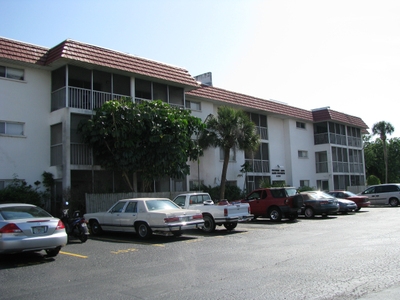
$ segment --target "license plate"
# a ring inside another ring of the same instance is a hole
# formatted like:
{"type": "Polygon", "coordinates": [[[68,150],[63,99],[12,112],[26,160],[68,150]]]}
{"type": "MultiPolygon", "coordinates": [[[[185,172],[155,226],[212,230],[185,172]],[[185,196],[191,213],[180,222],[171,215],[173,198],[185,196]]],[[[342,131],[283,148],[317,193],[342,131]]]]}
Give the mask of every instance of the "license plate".
{"type": "Polygon", "coordinates": [[[38,226],[36,227],[32,227],[33,231],[33,234],[42,234],[47,232],[47,226],[38,226]]]}

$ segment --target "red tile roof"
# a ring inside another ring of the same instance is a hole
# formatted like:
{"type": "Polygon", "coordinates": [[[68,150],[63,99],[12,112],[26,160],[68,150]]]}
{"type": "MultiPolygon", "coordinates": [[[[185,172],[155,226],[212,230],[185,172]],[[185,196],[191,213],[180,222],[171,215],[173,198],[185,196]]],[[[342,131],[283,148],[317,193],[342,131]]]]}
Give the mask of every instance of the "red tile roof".
{"type": "Polygon", "coordinates": [[[348,125],[365,129],[369,127],[359,118],[325,108],[325,109],[310,111],[298,108],[281,103],[269,100],[267,100],[229,91],[219,88],[204,85],[199,88],[186,93],[186,95],[214,101],[218,101],[223,103],[245,107],[266,112],[270,114],[274,114],[312,122],[331,121],[339,122],[348,125]]]}
{"type": "Polygon", "coordinates": [[[0,37],[0,59],[6,59],[44,66],[50,66],[54,63],[62,59],[120,70],[144,76],[177,83],[190,88],[198,88],[187,93],[188,96],[192,96],[214,101],[260,110],[271,114],[275,114],[313,122],[330,121],[334,121],[368,130],[368,126],[359,118],[328,109],[310,111],[298,108],[281,103],[241,94],[210,86],[199,86],[193,77],[185,69],[126,54],[116,51],[71,40],[66,40],[54,47],[50,49],[0,37]]]}
{"type": "Polygon", "coordinates": [[[183,86],[194,88],[199,86],[193,77],[184,69],[146,59],[123,53],[71,40],[66,40],[53,48],[49,49],[7,39],[0,37],[0,58],[4,58],[36,64],[43,65],[49,65],[61,59],[65,59],[81,63],[85,63],[124,71],[144,76],[177,83],[183,86]]]}
{"type": "Polygon", "coordinates": [[[188,92],[185,94],[192,96],[210,100],[219,101],[224,103],[247,107],[248,108],[260,110],[275,114],[278,114],[284,116],[288,116],[309,121],[313,121],[311,112],[306,110],[297,108],[284,104],[277,102],[254,97],[234,92],[228,91],[223,89],[210,86],[202,86],[201,88],[188,92]]]}
{"type": "Polygon", "coordinates": [[[320,109],[314,110],[312,111],[314,122],[329,121],[334,121],[347,124],[364,129],[368,129],[369,128],[361,118],[349,115],[329,109],[330,108],[322,108],[324,109],[320,109]]]}
{"type": "Polygon", "coordinates": [[[40,65],[45,65],[48,48],[41,47],[12,40],[3,38],[0,37],[0,58],[8,59],[14,61],[18,61],[23,62],[40,65]]]}

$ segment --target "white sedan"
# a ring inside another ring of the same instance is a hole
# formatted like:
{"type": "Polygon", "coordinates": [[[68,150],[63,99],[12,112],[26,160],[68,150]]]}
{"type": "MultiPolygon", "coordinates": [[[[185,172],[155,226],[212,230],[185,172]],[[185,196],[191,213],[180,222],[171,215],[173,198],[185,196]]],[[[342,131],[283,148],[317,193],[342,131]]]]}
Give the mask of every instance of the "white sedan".
{"type": "Polygon", "coordinates": [[[103,231],[112,231],[133,232],[138,234],[140,238],[147,239],[153,234],[159,234],[180,236],[183,230],[201,228],[204,223],[203,216],[199,210],[183,210],[168,198],[136,198],[134,199],[124,199],[117,202],[106,212],[88,213],[83,216],[89,223],[90,230],[93,235],[97,235],[103,231]]]}

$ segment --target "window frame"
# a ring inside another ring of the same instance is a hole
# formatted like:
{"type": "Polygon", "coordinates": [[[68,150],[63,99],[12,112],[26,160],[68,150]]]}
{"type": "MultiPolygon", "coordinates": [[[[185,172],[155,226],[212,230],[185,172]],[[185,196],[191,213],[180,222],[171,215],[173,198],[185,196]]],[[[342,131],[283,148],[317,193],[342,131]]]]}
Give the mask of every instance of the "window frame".
{"type": "Polygon", "coordinates": [[[25,124],[24,122],[20,122],[8,121],[0,120],[0,130],[3,128],[4,128],[4,132],[0,131],[0,137],[1,136],[20,137],[25,137],[25,124]],[[20,125],[21,127],[21,134],[12,134],[7,131],[7,124],[10,125],[20,125]],[[2,127],[1,124],[4,124],[2,127]]]}
{"type": "Polygon", "coordinates": [[[298,158],[299,158],[303,159],[308,158],[308,151],[304,150],[298,150],[298,158]],[[305,155],[305,156],[303,155],[304,153],[305,155]]]}
{"type": "Polygon", "coordinates": [[[298,121],[296,121],[296,128],[301,129],[306,129],[306,123],[298,121]]]}
{"type": "Polygon", "coordinates": [[[4,68],[4,75],[1,71],[0,74],[0,78],[1,78],[18,81],[25,81],[25,69],[15,68],[2,65],[0,65],[0,68],[4,68]],[[12,76],[12,71],[22,72],[22,76],[19,76],[19,78],[15,77],[17,76],[12,76]],[[10,77],[11,76],[13,77],[10,77]]]}

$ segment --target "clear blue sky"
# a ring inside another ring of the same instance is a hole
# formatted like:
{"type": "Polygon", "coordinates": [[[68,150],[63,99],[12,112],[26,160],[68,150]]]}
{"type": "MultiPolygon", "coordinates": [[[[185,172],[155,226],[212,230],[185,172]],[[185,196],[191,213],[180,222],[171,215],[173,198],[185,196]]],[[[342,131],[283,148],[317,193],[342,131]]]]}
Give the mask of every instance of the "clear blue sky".
{"type": "Polygon", "coordinates": [[[293,106],[310,110],[328,106],[334,110],[361,117],[370,128],[378,121],[389,121],[396,129],[392,137],[400,137],[400,0],[210,0],[107,0],[0,0],[0,36],[47,47],[53,47],[67,38],[131,54],[185,68],[193,76],[208,72],[213,72],[213,86],[266,99],[274,99],[293,106]]]}

